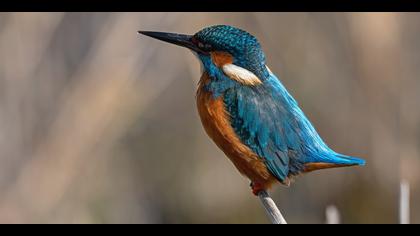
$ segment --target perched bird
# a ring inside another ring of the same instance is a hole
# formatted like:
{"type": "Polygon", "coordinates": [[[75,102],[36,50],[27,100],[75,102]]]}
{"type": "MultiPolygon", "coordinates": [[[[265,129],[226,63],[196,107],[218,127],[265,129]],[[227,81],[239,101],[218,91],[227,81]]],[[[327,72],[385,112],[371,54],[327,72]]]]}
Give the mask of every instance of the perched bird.
{"type": "Polygon", "coordinates": [[[232,162],[241,173],[250,179],[253,192],[256,196],[261,190],[267,190],[274,183],[278,181],[289,187],[291,177],[304,173],[319,169],[358,165],[365,165],[365,160],[340,154],[335,152],[327,146],[299,107],[297,102],[289,93],[278,78],[266,65],[265,55],[257,39],[246,31],[228,25],[217,25],[205,28],[193,35],[186,35],[161,32],[139,31],[141,34],[190,49],[200,59],[202,66],[202,75],[200,79],[196,96],[198,112],[205,130],[210,137],[232,162]]]}

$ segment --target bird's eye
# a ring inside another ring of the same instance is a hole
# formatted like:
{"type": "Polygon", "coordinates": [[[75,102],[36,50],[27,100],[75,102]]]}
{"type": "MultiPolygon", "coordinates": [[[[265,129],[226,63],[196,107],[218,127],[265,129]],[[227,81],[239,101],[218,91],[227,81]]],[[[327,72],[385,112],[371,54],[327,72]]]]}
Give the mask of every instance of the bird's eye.
{"type": "Polygon", "coordinates": [[[205,44],[204,46],[205,50],[209,50],[213,47],[209,44],[205,44]]]}
{"type": "Polygon", "coordinates": [[[205,44],[201,42],[198,42],[197,45],[200,49],[207,51],[211,50],[212,48],[213,47],[209,44],[205,44]]]}
{"type": "Polygon", "coordinates": [[[205,43],[202,42],[197,39],[198,38],[193,37],[192,40],[193,43],[200,49],[204,51],[210,51],[212,49],[212,45],[205,43]]]}

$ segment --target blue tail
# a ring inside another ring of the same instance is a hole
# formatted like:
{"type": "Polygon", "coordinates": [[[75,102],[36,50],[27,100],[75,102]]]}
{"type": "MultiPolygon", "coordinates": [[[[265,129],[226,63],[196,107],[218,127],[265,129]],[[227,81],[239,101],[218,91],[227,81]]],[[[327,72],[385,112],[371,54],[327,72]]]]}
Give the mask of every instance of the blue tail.
{"type": "Polygon", "coordinates": [[[365,160],[355,157],[343,155],[342,154],[334,153],[334,157],[328,160],[328,161],[326,162],[335,164],[352,165],[359,165],[363,166],[366,164],[365,160]]]}

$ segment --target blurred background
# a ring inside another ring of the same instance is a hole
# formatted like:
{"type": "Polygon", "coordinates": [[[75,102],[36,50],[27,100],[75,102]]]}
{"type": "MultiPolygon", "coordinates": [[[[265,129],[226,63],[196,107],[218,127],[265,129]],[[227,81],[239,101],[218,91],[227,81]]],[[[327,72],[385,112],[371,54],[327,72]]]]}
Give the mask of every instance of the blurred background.
{"type": "Polygon", "coordinates": [[[289,223],[326,223],[325,209],[332,204],[338,209],[342,223],[398,223],[399,182],[403,178],[411,184],[411,223],[420,223],[420,106],[420,26],[420,14],[412,13],[0,13],[0,223],[269,223],[258,199],[251,194],[248,180],[241,176],[226,157],[206,135],[199,120],[195,105],[195,90],[200,74],[200,64],[189,51],[139,35],[136,30],[167,31],[192,34],[206,26],[217,24],[228,24],[245,29],[259,38],[267,57],[268,66],[279,76],[328,145],[336,151],[366,159],[368,166],[317,171],[300,177],[288,188],[278,185],[270,192],[289,223]]]}

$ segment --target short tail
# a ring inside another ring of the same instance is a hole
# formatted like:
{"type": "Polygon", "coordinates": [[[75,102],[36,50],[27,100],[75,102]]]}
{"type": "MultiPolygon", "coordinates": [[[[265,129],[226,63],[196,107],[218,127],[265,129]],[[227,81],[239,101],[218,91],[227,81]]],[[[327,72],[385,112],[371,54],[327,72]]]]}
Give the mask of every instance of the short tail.
{"type": "Polygon", "coordinates": [[[327,158],[322,158],[321,160],[319,159],[313,162],[306,163],[304,166],[304,172],[308,172],[321,169],[332,168],[340,167],[353,166],[357,165],[362,166],[366,164],[365,160],[355,157],[348,156],[336,153],[334,153],[331,157],[331,155],[327,158]]]}
{"type": "Polygon", "coordinates": [[[366,161],[360,158],[349,156],[344,155],[336,153],[335,154],[333,160],[332,158],[332,163],[346,165],[357,165],[364,166],[366,163],[366,161]]]}

